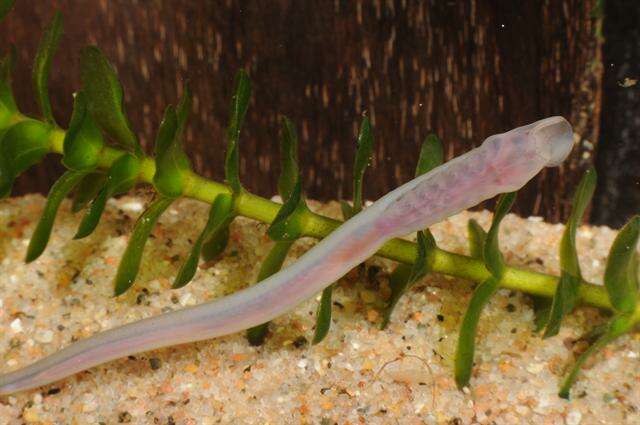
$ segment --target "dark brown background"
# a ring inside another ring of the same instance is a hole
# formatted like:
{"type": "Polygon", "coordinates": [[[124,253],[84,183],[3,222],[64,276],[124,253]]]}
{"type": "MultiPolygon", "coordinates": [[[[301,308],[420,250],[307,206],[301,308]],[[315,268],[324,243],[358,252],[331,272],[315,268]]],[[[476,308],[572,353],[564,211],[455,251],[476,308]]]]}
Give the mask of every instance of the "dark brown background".
{"type": "Polygon", "coordinates": [[[603,61],[605,68],[603,84],[602,129],[599,142],[596,165],[600,175],[600,182],[594,201],[593,221],[620,227],[629,216],[640,213],[640,83],[628,88],[620,84],[626,78],[640,79],[640,2],[636,0],[607,0],[606,5],[606,18],[604,24],[604,34],[606,38],[603,51],[603,61]]]}
{"type": "MultiPolygon", "coordinates": [[[[587,165],[592,165],[599,135],[602,75],[600,19],[592,14],[596,0],[476,1],[198,1],[180,0],[166,1],[84,0],[20,1],[0,27],[0,39],[15,43],[20,54],[14,85],[19,104],[25,112],[36,112],[30,77],[30,67],[41,31],[58,7],[65,16],[65,34],[53,65],[50,87],[55,114],[61,124],[69,120],[72,92],[79,88],[78,61],[80,47],[96,43],[116,65],[126,93],[127,110],[148,151],[165,104],[175,102],[187,78],[196,95],[186,143],[198,172],[221,180],[224,146],[223,134],[234,73],[240,66],[248,70],[255,90],[242,137],[242,176],[245,187],[266,197],[274,194],[279,169],[277,142],[279,114],[286,114],[296,123],[301,140],[300,157],[308,196],[318,199],[344,198],[350,196],[350,175],[358,125],[364,112],[373,120],[377,145],[372,167],[366,176],[365,197],[373,199],[412,177],[419,144],[431,130],[444,140],[448,159],[479,144],[486,136],[557,113],[570,119],[580,140],[569,161],[561,169],[545,171],[520,193],[516,209],[519,213],[542,215],[553,221],[565,217],[572,190],[587,165]]],[[[20,179],[17,192],[46,191],[62,169],[53,159],[20,179]]]]}

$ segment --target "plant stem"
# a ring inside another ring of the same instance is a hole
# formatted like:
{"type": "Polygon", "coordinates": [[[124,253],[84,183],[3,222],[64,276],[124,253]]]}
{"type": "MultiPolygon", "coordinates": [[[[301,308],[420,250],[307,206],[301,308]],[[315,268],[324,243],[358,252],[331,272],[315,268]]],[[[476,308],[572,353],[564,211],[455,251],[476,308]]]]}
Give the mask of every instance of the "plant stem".
{"type": "MultiPolygon", "coordinates": [[[[558,283],[557,276],[511,267],[507,267],[498,287],[517,290],[533,295],[553,297],[558,283]]],[[[490,274],[481,260],[439,249],[435,249],[433,271],[444,274],[479,282],[486,280],[490,274]]],[[[267,223],[271,223],[282,205],[244,191],[236,199],[236,208],[240,215],[267,223]]],[[[212,203],[218,194],[231,194],[230,188],[225,185],[192,173],[187,176],[183,196],[200,200],[207,203],[212,203]]],[[[377,253],[377,255],[411,265],[417,256],[417,244],[405,240],[393,239],[384,244],[377,253]]],[[[341,222],[312,212],[307,212],[303,222],[303,235],[322,239],[339,226],[341,222]]],[[[597,307],[611,310],[612,307],[604,287],[583,281],[580,285],[579,301],[597,307]]],[[[155,170],[155,160],[149,157],[144,157],[138,182],[151,184],[155,170]]],[[[117,158],[125,152],[105,145],[98,166],[107,170],[117,158]]],[[[50,134],[51,152],[62,154],[65,131],[56,127],[50,134]]],[[[14,123],[27,118],[19,114],[15,119],[9,121],[14,123]]],[[[634,316],[640,320],[640,308],[637,308],[634,316]]]]}

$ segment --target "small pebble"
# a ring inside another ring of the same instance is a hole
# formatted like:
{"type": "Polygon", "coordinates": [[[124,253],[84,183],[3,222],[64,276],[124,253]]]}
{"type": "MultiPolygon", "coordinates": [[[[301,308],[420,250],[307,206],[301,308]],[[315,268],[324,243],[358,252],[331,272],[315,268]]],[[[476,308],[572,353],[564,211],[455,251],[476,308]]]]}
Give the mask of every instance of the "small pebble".
{"type": "Polygon", "coordinates": [[[186,306],[195,305],[196,301],[194,297],[193,297],[191,293],[185,293],[180,296],[179,301],[182,306],[186,306]]]}
{"type": "Polygon", "coordinates": [[[541,372],[544,368],[545,364],[543,363],[533,363],[526,366],[527,371],[533,374],[537,374],[536,375],[541,372]]]}
{"type": "Polygon", "coordinates": [[[33,409],[31,408],[27,408],[29,409],[25,409],[22,415],[22,418],[28,423],[37,423],[41,421],[41,419],[37,412],[33,409]]]}
{"type": "Polygon", "coordinates": [[[121,205],[121,209],[130,211],[134,212],[138,212],[142,211],[143,207],[143,204],[139,202],[128,202],[124,203],[121,205]]]}
{"type": "Polygon", "coordinates": [[[132,420],[132,416],[129,412],[125,411],[118,413],[118,422],[121,423],[130,423],[132,420]]]}
{"type": "Polygon", "coordinates": [[[582,413],[581,415],[580,411],[575,410],[571,410],[567,415],[566,420],[566,424],[569,425],[576,425],[580,424],[582,417],[582,413]]]}
{"type": "Polygon", "coordinates": [[[161,360],[157,358],[150,358],[149,360],[150,366],[152,370],[157,370],[161,368],[161,360]]]}
{"type": "Polygon", "coordinates": [[[53,339],[54,333],[50,330],[45,330],[43,331],[38,331],[35,338],[38,342],[43,343],[50,343],[53,339]]]}
{"type": "Polygon", "coordinates": [[[17,318],[11,322],[10,327],[13,332],[16,333],[22,332],[23,328],[22,327],[21,319],[19,318],[17,318]]]}
{"type": "Polygon", "coordinates": [[[97,403],[95,399],[90,399],[86,401],[85,401],[82,406],[82,411],[85,413],[89,413],[95,411],[97,407],[97,403]]]}
{"type": "Polygon", "coordinates": [[[301,348],[307,345],[308,344],[308,340],[303,336],[299,336],[301,337],[296,338],[293,342],[294,347],[299,348],[301,348]]]}

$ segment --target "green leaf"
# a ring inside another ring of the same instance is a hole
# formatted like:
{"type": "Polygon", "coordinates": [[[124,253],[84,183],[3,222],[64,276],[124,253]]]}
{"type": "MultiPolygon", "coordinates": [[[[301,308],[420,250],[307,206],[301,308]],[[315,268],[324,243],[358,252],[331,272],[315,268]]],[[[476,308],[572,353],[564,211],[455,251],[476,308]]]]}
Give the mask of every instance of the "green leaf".
{"type": "Polygon", "coordinates": [[[499,248],[498,236],[500,223],[511,208],[516,198],[516,192],[511,192],[500,195],[495,210],[492,224],[486,238],[483,251],[483,256],[486,267],[497,280],[501,279],[505,269],[504,260],[499,248]]]}
{"type": "Polygon", "coordinates": [[[302,236],[304,225],[304,219],[308,210],[302,196],[301,183],[299,179],[292,191],[291,195],[285,202],[271,224],[267,232],[270,238],[275,241],[286,240],[295,240],[302,236]]]}
{"type": "Polygon", "coordinates": [[[8,102],[13,102],[12,95],[9,88],[4,82],[0,81],[0,128],[4,135],[4,133],[11,124],[11,120],[16,111],[15,109],[15,103],[5,103],[5,96],[7,101],[8,102]]]}
{"type": "Polygon", "coordinates": [[[35,120],[29,119],[18,123],[14,125],[4,134],[0,148],[0,198],[6,196],[10,193],[13,182],[18,175],[33,165],[37,163],[48,153],[50,144],[49,135],[51,130],[50,126],[35,120]]]}
{"type": "Polygon", "coordinates": [[[498,281],[496,277],[492,276],[477,286],[474,292],[461,324],[455,357],[455,380],[458,388],[461,389],[468,385],[471,376],[475,347],[475,337],[480,316],[483,309],[498,287],[498,281]]]}
{"type": "Polygon", "coordinates": [[[579,289],[580,279],[562,270],[550,309],[543,338],[547,338],[558,334],[562,319],[566,314],[572,311],[576,303],[579,289]]]}
{"type": "Polygon", "coordinates": [[[15,2],[15,0],[0,0],[0,21],[3,20],[12,8],[15,2]]]}
{"type": "Polygon", "coordinates": [[[115,296],[121,295],[132,286],[138,273],[144,247],[153,227],[162,213],[170,206],[174,199],[160,196],[154,200],[138,219],[134,227],[128,244],[120,262],[114,282],[115,296]]]}
{"type": "Polygon", "coordinates": [[[302,186],[297,163],[297,149],[298,141],[294,125],[284,116],[282,124],[282,133],[280,146],[282,161],[282,169],[278,184],[279,192],[284,202],[277,215],[269,227],[268,234],[271,239],[277,241],[287,240],[292,241],[297,239],[301,236],[302,232],[304,217],[308,210],[302,194],[302,186]]]}
{"type": "Polygon", "coordinates": [[[629,313],[634,311],[637,303],[638,283],[638,257],[636,248],[640,234],[640,216],[633,216],[619,232],[612,245],[608,257],[604,277],[604,283],[612,305],[618,312],[625,313],[629,313]]]}
{"type": "Polygon", "coordinates": [[[35,120],[25,120],[16,124],[8,130],[3,139],[2,147],[2,154],[10,161],[12,169],[16,176],[41,160],[44,155],[49,151],[50,144],[49,135],[52,127],[35,120]]]}
{"type": "Polygon", "coordinates": [[[126,115],[123,102],[123,91],[114,68],[100,50],[94,46],[88,46],[81,51],[81,76],[88,102],[89,111],[100,128],[116,143],[121,147],[133,153],[138,157],[142,157],[142,150],[136,135],[132,130],[126,115]]]}
{"type": "Polygon", "coordinates": [[[34,86],[37,100],[41,111],[46,121],[52,124],[56,124],[52,112],[48,90],[48,81],[51,64],[51,60],[58,47],[63,30],[62,25],[62,14],[57,10],[52,21],[46,28],[40,42],[35,60],[32,76],[34,86]]]}
{"type": "Polygon", "coordinates": [[[140,173],[142,160],[130,154],[124,154],[117,159],[111,166],[108,172],[107,179],[107,186],[110,196],[126,192],[133,188],[137,181],[140,173]]]}
{"type": "MultiPolygon", "coordinates": [[[[384,329],[388,326],[393,310],[404,290],[409,284],[408,282],[411,277],[413,265],[405,264],[400,264],[391,272],[389,279],[389,285],[391,290],[391,294],[384,312],[380,328],[384,329]]],[[[415,262],[421,261],[420,253],[419,252],[415,262]]]]}
{"type": "Polygon", "coordinates": [[[156,171],[153,180],[154,186],[162,195],[175,198],[181,196],[184,188],[184,184],[185,176],[191,169],[190,161],[182,149],[180,124],[175,110],[171,105],[166,109],[164,118],[160,126],[156,140],[155,153],[156,151],[156,171]]]}
{"type": "Polygon", "coordinates": [[[1,148],[3,143],[4,137],[9,130],[1,130],[0,133],[0,199],[8,197],[11,193],[12,188],[15,178],[15,176],[10,166],[10,162],[6,160],[1,148]]]}
{"type": "Polygon", "coordinates": [[[95,198],[105,185],[107,177],[105,173],[92,173],[85,175],[76,188],[72,204],[71,211],[76,214],[91,202],[95,198]]]}
{"type": "Polygon", "coordinates": [[[392,313],[400,298],[414,283],[420,280],[428,274],[431,268],[429,258],[436,247],[436,243],[432,233],[428,230],[417,232],[418,251],[416,260],[412,266],[400,265],[392,272],[389,282],[391,289],[391,295],[387,307],[384,312],[380,329],[384,329],[388,326],[392,313]]]}
{"type": "Polygon", "coordinates": [[[558,395],[563,398],[568,399],[571,388],[576,379],[581,367],[589,357],[620,336],[628,332],[633,328],[634,322],[631,315],[622,315],[614,317],[603,335],[579,356],[569,373],[565,378],[562,384],[558,395]]]}
{"type": "Polygon", "coordinates": [[[175,139],[178,123],[177,115],[175,109],[171,104],[165,110],[164,116],[159,128],[155,142],[155,154],[160,155],[167,151],[175,139]]]}
{"type": "Polygon", "coordinates": [[[230,215],[225,226],[222,226],[202,243],[201,256],[205,262],[211,261],[215,259],[224,252],[228,244],[230,233],[229,226],[235,215],[230,215]]]}
{"type": "Polygon", "coordinates": [[[15,60],[15,49],[12,45],[12,49],[0,60],[0,128],[4,128],[8,126],[12,117],[17,111],[17,106],[14,100],[11,88],[11,74],[15,60]]]}
{"type": "Polygon", "coordinates": [[[586,171],[579,184],[573,199],[572,211],[564,230],[560,245],[560,258],[561,276],[553,300],[547,326],[543,337],[545,338],[556,335],[559,331],[563,317],[574,309],[579,295],[579,284],[582,279],[576,247],[576,232],[594,192],[597,180],[595,169],[591,168],[586,171]]]}
{"type": "Polygon", "coordinates": [[[590,16],[591,18],[596,19],[600,19],[604,17],[605,11],[604,0],[596,0],[591,11],[590,16]]]}
{"type": "Polygon", "coordinates": [[[355,215],[351,206],[349,203],[343,200],[340,200],[340,203],[341,213],[345,221],[346,220],[347,220],[354,215],[355,215]]]}
{"type": "Polygon", "coordinates": [[[110,196],[107,187],[105,186],[99,190],[97,194],[91,202],[81,221],[77,231],[73,238],[74,239],[81,239],[86,237],[93,233],[93,232],[97,226],[106,206],[106,202],[110,196]]]}
{"type": "Polygon", "coordinates": [[[15,46],[11,44],[8,51],[0,60],[0,80],[8,83],[11,79],[11,75],[13,71],[14,67],[16,61],[17,53],[15,46]]]}
{"type": "Polygon", "coordinates": [[[285,200],[289,198],[295,187],[296,183],[299,179],[299,171],[297,163],[298,159],[298,140],[295,127],[291,121],[287,117],[283,117],[282,124],[280,150],[282,161],[282,168],[278,183],[278,191],[282,199],[285,200]]]}
{"type": "Polygon", "coordinates": [[[105,142],[99,129],[88,112],[86,97],[83,92],[79,92],[75,95],[73,112],[69,126],[65,136],[63,148],[64,154],[62,161],[63,165],[72,170],[83,170],[92,169],[96,167],[105,142]]]}
{"type": "Polygon", "coordinates": [[[188,85],[189,84],[185,84],[185,89],[177,108],[176,112],[178,125],[176,133],[177,133],[177,136],[181,136],[185,128],[188,117],[192,109],[193,99],[192,93],[188,85]]]}
{"type": "Polygon", "coordinates": [[[95,229],[102,215],[108,199],[116,194],[126,192],[134,186],[137,180],[140,169],[140,159],[130,154],[122,154],[112,165],[108,172],[106,179],[106,185],[100,190],[95,198],[91,203],[80,224],[74,239],[81,239],[91,234],[95,229]]]}
{"type": "Polygon", "coordinates": [[[39,221],[33,233],[28,247],[25,261],[28,263],[33,261],[39,257],[45,249],[49,239],[59,206],[70,191],[79,183],[86,173],[82,171],[67,171],[56,182],[52,187],[47,197],[47,201],[39,221]]]}
{"type": "Polygon", "coordinates": [[[355,156],[353,178],[353,197],[352,216],[355,215],[361,211],[363,206],[362,191],[362,187],[364,174],[371,160],[373,150],[374,140],[372,134],[371,126],[368,117],[364,117],[363,120],[358,137],[358,145],[355,156]]]}
{"type": "Polygon", "coordinates": [[[318,305],[316,316],[316,322],[314,336],[312,342],[313,345],[320,343],[327,335],[331,325],[332,309],[332,294],[334,283],[325,288],[322,292],[321,299],[318,305]]]}
{"type": "Polygon", "coordinates": [[[534,331],[539,332],[544,329],[549,320],[550,315],[552,306],[552,301],[548,298],[540,296],[531,296],[533,302],[534,320],[534,331]]]}
{"type": "Polygon", "coordinates": [[[176,277],[173,284],[173,288],[179,288],[184,286],[193,279],[196,272],[199,258],[205,242],[214,236],[224,232],[226,236],[225,242],[221,250],[217,243],[214,246],[205,258],[207,260],[215,257],[220,254],[226,245],[226,239],[228,239],[228,226],[234,215],[233,210],[233,201],[231,196],[226,194],[221,194],[216,197],[210,209],[208,220],[204,228],[195,242],[189,255],[183,264],[176,277]]]}
{"type": "Polygon", "coordinates": [[[234,199],[232,194],[228,201],[226,198],[221,200],[222,204],[218,207],[214,209],[215,203],[210,212],[210,218],[212,213],[215,216],[211,218],[214,223],[220,223],[207,234],[203,241],[201,251],[201,257],[205,262],[213,260],[219,256],[225,249],[228,243],[230,232],[229,227],[231,223],[236,216],[234,199]]]}
{"type": "Polygon", "coordinates": [[[261,346],[264,342],[266,338],[269,328],[270,322],[266,322],[251,328],[247,329],[246,333],[246,337],[248,341],[251,346],[261,346]]]}
{"type": "Polygon", "coordinates": [[[561,269],[576,277],[581,278],[580,269],[575,240],[577,228],[582,220],[585,211],[590,202],[596,187],[597,179],[596,170],[592,167],[586,171],[579,184],[573,199],[572,210],[563,235],[560,247],[560,257],[561,269]]]}
{"type": "Polygon", "coordinates": [[[225,178],[234,193],[239,193],[242,188],[239,177],[239,150],[238,146],[240,131],[247,110],[251,92],[250,80],[244,70],[240,70],[236,75],[235,80],[235,89],[230,108],[230,118],[227,130],[227,149],[225,161],[225,178]]]}
{"type": "MultiPolygon", "coordinates": [[[[262,264],[257,278],[257,282],[261,282],[274,274],[280,270],[293,243],[293,241],[277,241],[271,249],[262,264]]],[[[261,345],[264,341],[268,328],[268,322],[251,328],[247,331],[247,338],[252,346],[256,346],[261,345]]]]}
{"type": "MultiPolygon", "coordinates": [[[[282,167],[278,183],[279,194],[285,201],[279,212],[287,211],[291,214],[295,214],[297,209],[303,208],[304,202],[301,197],[301,184],[297,162],[298,158],[297,151],[298,141],[294,125],[288,118],[282,117],[280,148],[282,167]]],[[[295,239],[292,234],[292,237],[277,241],[262,264],[258,277],[258,283],[280,270],[283,262],[295,239]]],[[[247,330],[247,338],[252,346],[260,345],[264,342],[270,322],[267,322],[247,330]]],[[[291,222],[285,223],[286,217],[275,217],[283,228],[276,230],[280,235],[289,233],[288,226],[291,226],[291,222]]],[[[295,229],[290,233],[299,233],[295,229]]]]}
{"type": "Polygon", "coordinates": [[[17,53],[15,46],[11,44],[8,51],[0,60],[0,80],[7,82],[11,80],[11,75],[13,71],[14,67],[16,61],[17,53]]]}
{"type": "Polygon", "coordinates": [[[17,109],[8,83],[0,80],[0,128],[5,128],[10,125],[10,121],[12,117],[17,111],[17,109]]]}
{"type": "Polygon", "coordinates": [[[457,386],[461,389],[468,384],[471,374],[475,349],[475,339],[478,322],[483,309],[498,288],[505,269],[504,260],[499,248],[498,236],[500,224],[515,201],[516,192],[501,194],[496,206],[491,226],[484,243],[483,254],[485,265],[491,274],[489,278],[476,287],[462,322],[455,357],[455,378],[457,386]]]}
{"type": "Polygon", "coordinates": [[[422,175],[430,171],[440,165],[444,162],[444,155],[442,143],[438,137],[434,134],[429,134],[421,146],[421,149],[418,162],[415,173],[416,177],[422,175]]]}
{"type": "Polygon", "coordinates": [[[475,219],[470,219],[467,225],[470,253],[471,257],[483,259],[483,248],[486,240],[487,234],[484,230],[478,223],[475,219]]]}
{"type": "Polygon", "coordinates": [[[429,229],[424,229],[426,230],[417,232],[418,254],[418,259],[413,265],[412,270],[412,274],[409,280],[411,285],[424,277],[429,271],[431,267],[430,262],[430,255],[432,255],[436,247],[436,241],[429,229]]]}

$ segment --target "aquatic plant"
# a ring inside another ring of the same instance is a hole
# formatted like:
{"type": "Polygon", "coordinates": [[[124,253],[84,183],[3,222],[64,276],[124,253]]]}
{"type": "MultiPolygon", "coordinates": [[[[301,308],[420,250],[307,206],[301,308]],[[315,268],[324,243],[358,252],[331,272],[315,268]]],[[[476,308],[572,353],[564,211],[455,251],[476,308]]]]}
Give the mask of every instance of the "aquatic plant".
{"type": "MultiPolygon", "coordinates": [[[[73,212],[85,211],[74,239],[87,237],[96,229],[109,198],[128,191],[138,184],[149,185],[155,192],[154,199],[136,222],[114,279],[114,295],[124,294],[135,282],[145,245],[158,218],[177,198],[188,197],[211,204],[208,220],[175,278],[173,288],[186,286],[195,275],[199,258],[213,260],[225,249],[229,236],[229,226],[235,217],[242,216],[270,223],[268,234],[275,243],[261,266],[258,281],[265,279],[280,269],[293,243],[301,237],[323,238],[336,229],[340,222],[312,212],[306,205],[297,160],[297,138],[293,122],[282,118],[281,153],[283,166],[277,190],[284,201],[282,205],[252,194],[242,186],[238,171],[240,134],[251,93],[249,78],[243,70],[237,73],[226,135],[225,184],[208,180],[194,173],[182,146],[182,138],[191,106],[191,93],[186,88],[177,106],[168,106],[156,135],[154,156],[145,155],[123,107],[123,90],[113,66],[96,46],[85,47],[81,53],[82,89],[74,95],[73,113],[66,132],[52,116],[47,85],[51,61],[62,35],[62,16],[57,12],[43,35],[33,67],[33,81],[42,119],[28,117],[18,110],[12,94],[10,80],[15,55],[11,49],[0,62],[0,196],[9,196],[14,179],[49,153],[60,154],[67,170],[51,188],[42,214],[27,248],[26,262],[34,261],[45,251],[61,201],[73,192],[73,212]]],[[[400,262],[390,277],[391,294],[382,313],[382,329],[392,320],[394,306],[409,287],[429,273],[441,273],[478,282],[461,324],[455,362],[455,381],[460,388],[469,385],[473,360],[477,326],[483,308],[498,289],[503,288],[522,291],[535,297],[537,329],[545,328],[544,337],[556,335],[564,317],[582,303],[611,311],[613,315],[609,323],[594,330],[598,339],[580,356],[562,384],[560,395],[566,398],[580,368],[587,357],[617,337],[631,331],[640,320],[640,309],[637,304],[638,266],[636,247],[640,232],[640,216],[633,217],[619,233],[611,248],[606,267],[603,287],[586,282],[582,277],[575,242],[576,230],[590,201],[596,182],[595,170],[587,171],[577,189],[573,202],[573,210],[560,244],[561,272],[559,277],[507,266],[499,249],[499,225],[515,200],[516,193],[503,194],[498,201],[491,227],[487,233],[473,220],[468,223],[470,257],[439,249],[428,228],[417,233],[417,243],[396,239],[385,244],[376,254],[400,262]]],[[[360,131],[354,169],[352,204],[342,203],[343,216],[346,220],[361,211],[363,178],[373,147],[373,129],[365,116],[360,131]]],[[[442,144],[435,135],[430,135],[422,146],[415,175],[427,172],[443,162],[442,144]]],[[[330,286],[321,294],[313,343],[319,343],[328,333],[331,320],[332,290],[330,286]]],[[[248,330],[248,340],[259,345],[267,335],[268,323],[248,330]]],[[[0,19],[11,9],[12,1],[0,0],[0,19]]]]}

